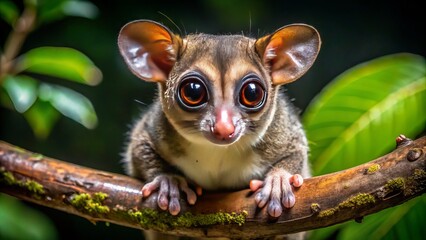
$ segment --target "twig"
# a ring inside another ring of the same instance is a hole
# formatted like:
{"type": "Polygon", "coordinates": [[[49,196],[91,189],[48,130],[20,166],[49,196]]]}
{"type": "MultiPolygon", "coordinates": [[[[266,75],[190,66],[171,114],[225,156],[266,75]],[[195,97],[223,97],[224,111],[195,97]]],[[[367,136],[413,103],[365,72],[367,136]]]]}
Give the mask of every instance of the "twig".
{"type": "Polygon", "coordinates": [[[4,51],[0,58],[0,83],[4,76],[12,71],[13,67],[13,60],[18,54],[27,36],[33,29],[35,25],[36,21],[36,12],[34,6],[27,6],[24,10],[22,14],[18,19],[14,25],[12,31],[9,35],[7,39],[5,44],[4,51]]]}

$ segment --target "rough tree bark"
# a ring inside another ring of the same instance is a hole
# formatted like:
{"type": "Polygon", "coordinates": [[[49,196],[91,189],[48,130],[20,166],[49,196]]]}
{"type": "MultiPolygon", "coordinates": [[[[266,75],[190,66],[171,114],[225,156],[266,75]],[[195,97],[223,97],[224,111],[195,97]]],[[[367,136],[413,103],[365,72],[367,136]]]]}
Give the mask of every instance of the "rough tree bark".
{"type": "Polygon", "coordinates": [[[274,219],[270,218],[265,209],[258,209],[255,204],[252,193],[248,190],[224,193],[206,193],[200,197],[194,206],[189,206],[182,200],[182,212],[177,218],[157,209],[155,195],[143,200],[140,190],[144,183],[130,177],[92,169],[49,158],[39,154],[35,154],[4,142],[0,142],[0,191],[25,200],[80,216],[94,222],[104,221],[135,228],[154,229],[172,234],[198,237],[203,236],[213,237],[252,238],[291,233],[324,227],[354,219],[360,222],[363,217],[389,207],[395,206],[426,192],[426,137],[412,141],[400,136],[397,140],[399,147],[389,154],[367,163],[353,168],[334,173],[307,179],[302,187],[296,190],[296,205],[292,208],[284,211],[281,217],[274,219]]]}

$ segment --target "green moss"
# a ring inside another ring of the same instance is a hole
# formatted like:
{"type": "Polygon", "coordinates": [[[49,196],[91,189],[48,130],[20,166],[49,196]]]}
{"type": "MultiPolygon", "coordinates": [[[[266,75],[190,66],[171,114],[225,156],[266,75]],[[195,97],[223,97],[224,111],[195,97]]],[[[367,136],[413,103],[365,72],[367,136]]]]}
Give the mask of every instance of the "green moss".
{"type": "Polygon", "coordinates": [[[6,171],[0,171],[1,176],[0,180],[6,182],[6,184],[11,185],[19,186],[26,189],[30,192],[33,193],[34,196],[38,198],[45,193],[44,186],[39,183],[33,180],[17,180],[14,176],[12,172],[6,171]]]}
{"type": "Polygon", "coordinates": [[[227,213],[221,212],[209,214],[197,214],[195,215],[189,212],[183,214],[178,216],[173,216],[166,212],[161,212],[151,209],[144,209],[141,211],[129,210],[128,213],[131,218],[139,223],[142,227],[147,228],[152,228],[165,230],[176,227],[184,227],[188,228],[220,224],[238,224],[239,226],[243,225],[248,214],[246,210],[240,213],[231,212],[233,213],[227,213]]]}
{"type": "Polygon", "coordinates": [[[31,155],[31,160],[42,160],[44,157],[44,155],[36,153],[35,153],[31,155]]]}
{"type": "Polygon", "coordinates": [[[99,193],[94,193],[92,197],[89,193],[74,194],[72,197],[70,202],[75,208],[79,209],[84,210],[90,213],[96,213],[100,214],[107,213],[110,211],[109,207],[104,205],[103,204],[102,202],[109,196],[105,193],[97,192],[99,193]]]}
{"type": "Polygon", "coordinates": [[[25,149],[15,146],[13,146],[12,151],[20,153],[24,153],[24,154],[28,153],[25,149]]]}
{"type": "Polygon", "coordinates": [[[406,179],[406,183],[403,189],[404,190],[403,192],[405,196],[413,195],[414,194],[419,192],[423,192],[425,191],[426,183],[426,172],[422,169],[414,169],[414,171],[412,175],[406,179]]]}
{"type": "Polygon", "coordinates": [[[2,180],[6,182],[6,184],[10,185],[14,185],[17,184],[16,180],[12,173],[7,171],[3,171],[1,172],[2,178],[2,180]]]}
{"type": "Polygon", "coordinates": [[[99,202],[103,202],[108,196],[108,194],[101,192],[96,192],[98,193],[94,193],[93,196],[92,195],[94,201],[99,202]]]}
{"type": "Polygon", "coordinates": [[[313,213],[317,213],[320,212],[321,209],[319,204],[317,203],[312,203],[311,206],[311,210],[313,213]]]}
{"type": "Polygon", "coordinates": [[[334,214],[340,210],[342,209],[349,208],[357,208],[366,205],[375,203],[375,198],[373,195],[364,193],[359,193],[358,195],[351,197],[348,199],[342,202],[336,207],[324,210],[320,212],[318,216],[321,217],[328,217],[334,214]]]}
{"type": "Polygon", "coordinates": [[[91,200],[91,196],[89,194],[85,193],[80,193],[82,194],[74,194],[71,199],[71,201],[70,201],[73,206],[79,208],[84,208],[86,205],[86,201],[91,200]]]}
{"type": "Polygon", "coordinates": [[[392,179],[387,182],[384,187],[385,191],[388,192],[401,191],[405,189],[405,179],[401,177],[397,177],[399,178],[392,179]]]}
{"type": "Polygon", "coordinates": [[[418,179],[422,179],[426,178],[426,171],[425,171],[422,169],[415,169],[414,171],[413,178],[417,180],[418,179]]]}
{"type": "Polygon", "coordinates": [[[323,217],[327,217],[331,216],[336,212],[338,211],[338,208],[329,208],[331,209],[324,210],[320,212],[318,216],[321,218],[323,217]]]}
{"type": "Polygon", "coordinates": [[[374,204],[375,202],[375,197],[370,194],[362,193],[359,194],[344,201],[337,206],[341,209],[344,208],[352,208],[369,204],[374,204]]]}
{"type": "Polygon", "coordinates": [[[31,192],[37,195],[41,195],[45,194],[45,191],[43,186],[39,183],[35,181],[31,180],[27,180],[27,181],[23,183],[24,188],[25,187],[31,192]]]}
{"type": "Polygon", "coordinates": [[[372,174],[379,170],[381,168],[379,164],[372,164],[367,170],[367,174],[372,174]]]}

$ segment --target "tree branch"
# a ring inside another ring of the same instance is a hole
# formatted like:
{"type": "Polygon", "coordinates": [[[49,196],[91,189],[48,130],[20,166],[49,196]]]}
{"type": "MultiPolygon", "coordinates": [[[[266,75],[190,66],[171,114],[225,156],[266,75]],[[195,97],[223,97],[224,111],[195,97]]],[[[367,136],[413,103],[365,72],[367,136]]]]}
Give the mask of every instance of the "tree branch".
{"type": "Polygon", "coordinates": [[[143,183],[130,177],[92,169],[64,162],[29,152],[4,142],[0,142],[0,191],[28,201],[84,217],[92,221],[104,221],[134,228],[151,228],[173,234],[198,237],[202,236],[217,237],[251,238],[291,233],[325,227],[353,219],[360,221],[365,216],[402,203],[410,199],[423,194],[426,190],[426,137],[413,141],[398,137],[399,147],[389,154],[367,163],[353,168],[334,173],[307,179],[302,187],[296,190],[296,205],[292,208],[284,211],[281,217],[277,219],[270,218],[265,209],[258,209],[253,198],[253,194],[248,190],[224,193],[207,193],[200,197],[194,206],[189,206],[182,200],[183,211],[178,217],[174,217],[165,212],[156,209],[156,195],[143,200],[141,190],[143,183]]]}

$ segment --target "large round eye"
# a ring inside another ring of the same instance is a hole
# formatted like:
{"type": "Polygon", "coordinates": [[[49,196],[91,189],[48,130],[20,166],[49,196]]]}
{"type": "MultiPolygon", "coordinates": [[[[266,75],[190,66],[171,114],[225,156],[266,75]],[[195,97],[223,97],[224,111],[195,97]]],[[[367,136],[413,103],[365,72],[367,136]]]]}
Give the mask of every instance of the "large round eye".
{"type": "Polygon", "coordinates": [[[261,84],[256,81],[249,81],[244,84],[241,89],[239,99],[240,103],[244,106],[250,109],[259,108],[263,105],[265,98],[265,91],[261,84]]]}
{"type": "Polygon", "coordinates": [[[189,77],[180,83],[178,93],[179,99],[179,101],[185,106],[191,108],[198,107],[202,105],[207,102],[208,98],[208,96],[206,88],[204,84],[199,78],[195,77],[189,77]]]}

